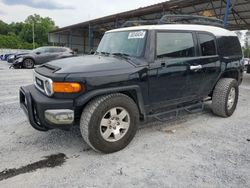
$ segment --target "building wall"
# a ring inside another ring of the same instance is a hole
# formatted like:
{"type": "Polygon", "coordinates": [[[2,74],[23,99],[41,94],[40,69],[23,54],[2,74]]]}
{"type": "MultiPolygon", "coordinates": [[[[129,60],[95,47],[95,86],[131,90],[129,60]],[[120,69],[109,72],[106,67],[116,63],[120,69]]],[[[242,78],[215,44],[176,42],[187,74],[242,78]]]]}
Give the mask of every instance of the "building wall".
{"type": "MultiPolygon", "coordinates": [[[[79,31],[64,33],[50,33],[48,37],[49,38],[49,42],[51,45],[66,46],[72,49],[74,49],[78,51],[78,53],[85,53],[85,54],[89,53],[91,49],[90,50],[89,43],[88,32],[81,32],[79,29],[79,31]]],[[[94,50],[95,51],[100,41],[100,36],[97,34],[93,33],[93,39],[91,39],[92,45],[92,50],[94,50]]]]}

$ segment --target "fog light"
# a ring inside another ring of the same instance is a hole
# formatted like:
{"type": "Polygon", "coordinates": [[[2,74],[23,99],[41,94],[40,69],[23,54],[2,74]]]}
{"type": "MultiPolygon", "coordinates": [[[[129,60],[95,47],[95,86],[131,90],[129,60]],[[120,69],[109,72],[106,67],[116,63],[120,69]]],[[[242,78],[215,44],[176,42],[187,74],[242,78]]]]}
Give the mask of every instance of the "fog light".
{"type": "Polygon", "coordinates": [[[50,122],[54,124],[72,124],[74,120],[74,112],[73,110],[65,109],[55,109],[53,110],[46,110],[45,113],[45,118],[50,122]]]}

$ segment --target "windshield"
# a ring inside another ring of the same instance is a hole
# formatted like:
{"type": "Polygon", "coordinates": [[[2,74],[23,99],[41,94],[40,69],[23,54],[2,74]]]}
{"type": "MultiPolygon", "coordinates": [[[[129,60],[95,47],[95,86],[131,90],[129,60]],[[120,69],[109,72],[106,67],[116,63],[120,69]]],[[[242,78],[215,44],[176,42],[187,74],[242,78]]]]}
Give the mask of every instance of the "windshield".
{"type": "Polygon", "coordinates": [[[146,31],[142,30],[143,31],[130,31],[114,32],[106,33],[103,37],[97,49],[97,53],[110,54],[122,54],[134,57],[140,57],[143,55],[146,38],[146,31]]]}
{"type": "Polygon", "coordinates": [[[33,50],[32,49],[32,53],[40,52],[44,52],[45,50],[45,48],[44,47],[41,47],[37,48],[33,50]]]}

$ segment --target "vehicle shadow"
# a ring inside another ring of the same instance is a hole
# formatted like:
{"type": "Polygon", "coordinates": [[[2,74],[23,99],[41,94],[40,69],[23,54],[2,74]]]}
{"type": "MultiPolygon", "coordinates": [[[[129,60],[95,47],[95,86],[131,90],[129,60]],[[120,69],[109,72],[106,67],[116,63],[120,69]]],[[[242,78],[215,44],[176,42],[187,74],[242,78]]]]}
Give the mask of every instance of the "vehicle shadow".
{"type": "MultiPolygon", "coordinates": [[[[30,140],[31,144],[42,148],[42,150],[55,150],[53,149],[59,150],[57,149],[62,150],[66,148],[72,152],[85,152],[90,150],[90,148],[87,144],[83,139],[81,135],[79,127],[75,126],[77,127],[71,127],[73,128],[68,131],[60,130],[59,129],[51,130],[47,132],[39,134],[39,136],[30,140]]],[[[201,115],[205,114],[207,118],[209,118],[213,117],[210,107],[210,103],[206,103],[204,107],[203,111],[196,113],[192,113],[184,112],[180,114],[181,115],[176,118],[170,119],[168,121],[162,122],[158,121],[155,119],[148,119],[146,122],[140,123],[139,127],[139,131],[143,131],[143,133],[142,134],[147,134],[148,131],[144,131],[146,129],[152,129],[152,131],[156,130],[157,131],[161,131],[166,128],[170,128],[174,130],[177,126],[179,130],[182,126],[184,129],[184,123],[191,120],[196,118],[201,115]]]]}

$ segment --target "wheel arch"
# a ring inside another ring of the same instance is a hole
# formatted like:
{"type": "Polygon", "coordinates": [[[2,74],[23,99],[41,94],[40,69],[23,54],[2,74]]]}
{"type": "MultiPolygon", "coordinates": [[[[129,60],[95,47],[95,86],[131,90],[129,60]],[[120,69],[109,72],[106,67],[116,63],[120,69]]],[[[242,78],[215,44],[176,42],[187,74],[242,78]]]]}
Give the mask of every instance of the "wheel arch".
{"type": "Polygon", "coordinates": [[[231,69],[229,70],[225,70],[225,71],[221,73],[216,82],[212,90],[209,95],[210,96],[214,95],[213,94],[213,92],[216,86],[220,79],[225,78],[230,78],[235,79],[238,83],[239,85],[242,81],[242,77],[240,71],[241,70],[235,69],[231,69]]]}
{"type": "Polygon", "coordinates": [[[91,91],[79,97],[75,100],[75,105],[81,107],[81,110],[92,100],[97,97],[103,95],[115,93],[121,93],[126,95],[132,99],[137,105],[140,115],[140,119],[143,120],[147,119],[146,118],[146,115],[144,106],[144,102],[141,90],[139,86],[135,85],[131,86],[128,86],[111,88],[99,89],[91,91]]]}
{"type": "Polygon", "coordinates": [[[232,78],[237,80],[235,81],[241,82],[240,78],[241,80],[239,70],[235,69],[230,69],[232,70],[227,70],[221,74],[220,78],[232,78]]]}
{"type": "Polygon", "coordinates": [[[36,62],[34,58],[32,57],[24,57],[22,63],[22,67],[23,65],[23,64],[26,59],[30,59],[33,60],[34,64],[34,66],[36,62]]]}

